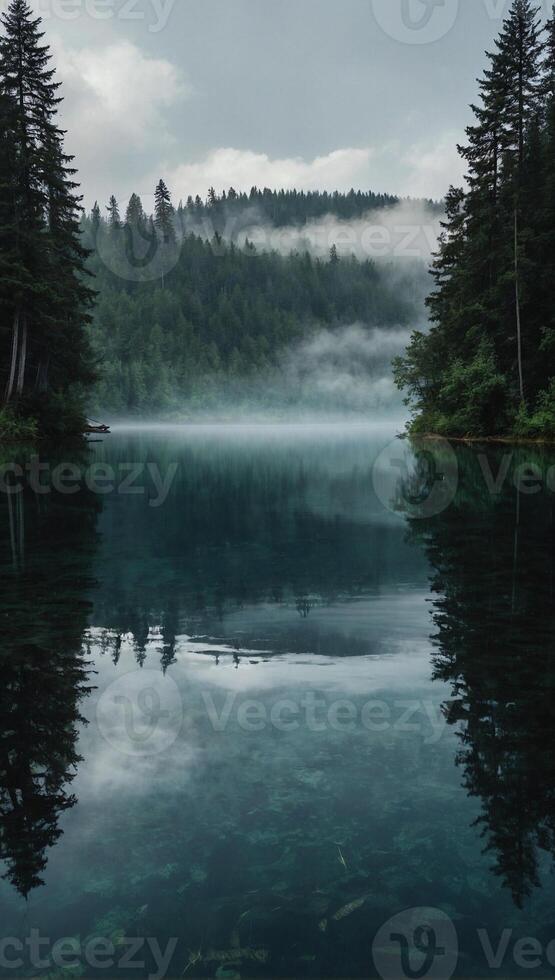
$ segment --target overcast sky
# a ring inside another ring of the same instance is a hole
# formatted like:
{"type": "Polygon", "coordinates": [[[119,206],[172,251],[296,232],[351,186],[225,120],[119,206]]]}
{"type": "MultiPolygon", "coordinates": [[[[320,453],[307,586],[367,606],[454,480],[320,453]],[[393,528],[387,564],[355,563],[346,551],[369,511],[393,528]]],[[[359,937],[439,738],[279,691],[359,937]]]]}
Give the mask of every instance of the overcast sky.
{"type": "Polygon", "coordinates": [[[485,66],[484,49],[490,47],[509,5],[509,0],[32,0],[41,15],[63,85],[63,121],[68,130],[67,148],[74,152],[87,205],[114,192],[123,204],[133,190],[141,194],[147,206],[155,182],[163,175],[177,201],[191,193],[205,195],[209,186],[243,189],[260,186],[349,190],[350,186],[399,194],[442,197],[450,183],[460,181],[461,167],[455,148],[469,119],[468,103],[476,96],[475,78],[485,66]]]}

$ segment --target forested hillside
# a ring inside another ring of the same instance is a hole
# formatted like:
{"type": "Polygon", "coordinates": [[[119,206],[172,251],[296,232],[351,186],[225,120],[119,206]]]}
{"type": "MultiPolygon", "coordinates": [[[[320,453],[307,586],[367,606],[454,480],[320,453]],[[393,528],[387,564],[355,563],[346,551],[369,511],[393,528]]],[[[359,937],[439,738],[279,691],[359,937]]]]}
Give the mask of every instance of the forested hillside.
{"type": "Polygon", "coordinates": [[[396,363],[397,384],[408,392],[408,402],[416,413],[412,429],[456,435],[516,434],[529,437],[555,436],[555,19],[542,28],[538,11],[529,0],[515,0],[480,85],[480,103],[474,107],[475,122],[467,130],[467,144],[459,149],[468,169],[468,188],[451,188],[447,200],[447,217],[434,269],[435,289],[428,302],[433,326],[428,334],[416,332],[405,356],[396,363]]]}
{"type": "Polygon", "coordinates": [[[225,224],[224,209],[238,201],[236,216],[245,205],[260,208],[273,220],[303,223],[317,214],[334,213],[348,217],[393,204],[395,200],[368,194],[331,195],[263,192],[253,191],[250,196],[210,195],[207,202],[174,209],[168,189],[161,181],[156,192],[154,216],[147,216],[138,195],[132,195],[124,215],[113,197],[103,217],[97,205],[84,221],[84,243],[92,252],[89,262],[98,296],[90,335],[99,361],[100,380],[93,394],[91,412],[115,415],[151,415],[231,405],[246,407],[252,402],[270,404],[270,393],[265,384],[279,367],[284,352],[323,328],[334,330],[359,322],[366,330],[374,326],[391,327],[414,324],[423,273],[422,264],[392,278],[389,270],[372,262],[340,257],[333,246],[326,262],[313,258],[308,253],[284,255],[258,250],[247,242],[242,248],[225,240],[217,229],[225,224]],[[188,211],[201,215],[215,233],[210,239],[184,230],[188,211]]]}
{"type": "Polygon", "coordinates": [[[236,192],[233,187],[219,194],[211,187],[205,202],[198,196],[189,196],[185,204],[181,201],[177,208],[177,221],[181,228],[187,227],[187,222],[198,222],[208,219],[213,223],[215,231],[223,232],[227,220],[250,218],[255,215],[262,223],[266,222],[277,228],[292,225],[301,225],[331,215],[344,220],[359,218],[371,211],[395,205],[400,199],[389,195],[351,190],[348,194],[311,191],[261,189],[253,187],[249,194],[236,192]]]}

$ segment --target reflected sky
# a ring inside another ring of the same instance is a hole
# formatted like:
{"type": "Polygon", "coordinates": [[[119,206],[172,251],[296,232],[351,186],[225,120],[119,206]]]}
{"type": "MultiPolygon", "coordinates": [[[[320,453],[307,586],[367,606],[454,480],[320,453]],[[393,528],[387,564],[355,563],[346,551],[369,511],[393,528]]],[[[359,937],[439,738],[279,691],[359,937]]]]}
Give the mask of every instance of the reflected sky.
{"type": "MultiPolygon", "coordinates": [[[[370,940],[390,917],[423,905],[442,910],[456,926],[460,949],[457,976],[491,975],[477,931],[486,928],[494,940],[506,928],[547,941],[552,930],[553,880],[550,876],[548,762],[534,792],[533,746],[550,735],[545,709],[550,689],[544,655],[553,627],[550,581],[552,506],[550,499],[522,505],[515,533],[514,488],[493,501],[478,490],[476,458],[461,451],[459,494],[447,512],[419,521],[387,509],[374,495],[372,463],[396,434],[392,427],[203,427],[122,431],[91,448],[93,462],[178,466],[164,506],[153,508],[147,493],[36,499],[25,494],[24,558],[14,567],[8,544],[16,528],[3,518],[2,603],[7,614],[3,656],[4,717],[13,716],[0,741],[0,841],[5,862],[18,873],[0,883],[0,913],[4,935],[27,936],[31,927],[52,938],[103,936],[117,949],[123,936],[156,937],[161,945],[177,940],[169,976],[375,976],[370,940]],[[500,837],[492,801],[503,807],[503,825],[535,858],[507,871],[507,842],[500,837]],[[45,843],[27,818],[49,788],[52,837],[45,843]],[[32,853],[44,885],[29,885],[27,902],[17,891],[32,853]],[[63,728],[67,744],[54,760],[51,751],[63,728]],[[484,843],[475,821],[486,811],[488,837],[484,843]],[[49,692],[35,712],[36,680],[49,692]],[[532,874],[537,880],[521,902],[519,896],[532,874]],[[480,767],[500,749],[499,765],[480,767]],[[517,710],[513,726],[506,732],[506,713],[517,710]],[[16,799],[19,824],[10,817],[16,799]]],[[[82,960],[79,976],[106,975],[82,960]]],[[[152,958],[129,976],[152,973],[152,958]]],[[[28,963],[18,971],[0,968],[7,975],[30,975],[28,963]]],[[[525,975],[543,976],[545,964],[525,975]]]]}

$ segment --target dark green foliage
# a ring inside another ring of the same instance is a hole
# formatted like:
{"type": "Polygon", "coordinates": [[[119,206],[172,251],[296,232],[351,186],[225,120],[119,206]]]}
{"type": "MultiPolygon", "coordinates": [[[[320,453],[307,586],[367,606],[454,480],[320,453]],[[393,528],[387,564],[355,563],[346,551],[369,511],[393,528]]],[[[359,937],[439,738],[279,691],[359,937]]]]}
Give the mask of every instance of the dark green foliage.
{"type": "Polygon", "coordinates": [[[155,191],[155,214],[154,221],[156,229],[163,243],[167,244],[175,239],[174,220],[174,211],[169,191],[164,181],[160,180],[155,191]]]}
{"type": "Polygon", "coordinates": [[[223,232],[226,223],[244,219],[245,215],[250,215],[250,221],[255,220],[276,227],[295,225],[303,226],[309,222],[331,215],[344,220],[359,218],[370,211],[393,206],[399,203],[399,199],[390,195],[352,190],[347,194],[312,191],[283,190],[277,191],[253,187],[249,194],[238,193],[232,188],[218,196],[213,188],[210,189],[206,203],[199,198],[188,197],[185,207],[180,208],[188,220],[210,221],[215,231],[223,232]]]}
{"type": "MultiPolygon", "coordinates": [[[[108,218],[108,224],[111,230],[115,231],[121,228],[121,221],[119,207],[118,203],[114,195],[112,195],[107,206],[108,218]]],[[[93,220],[96,225],[98,216],[93,214],[93,220]]]]}
{"type": "Polygon", "coordinates": [[[476,822],[492,870],[520,908],[543,882],[542,869],[552,867],[555,853],[554,813],[553,694],[555,683],[552,653],[555,631],[553,599],[554,549],[553,494],[545,488],[554,459],[551,451],[525,449],[506,454],[459,449],[458,453],[459,487],[454,501],[438,516],[410,521],[412,539],[424,544],[431,567],[436,652],[433,676],[450,684],[452,700],[445,713],[450,725],[456,726],[460,745],[457,760],[467,792],[480,801],[481,812],[476,822]],[[515,486],[531,468],[541,475],[536,493],[515,492],[515,486]],[[487,468],[493,475],[505,472],[506,477],[497,494],[489,493],[484,477],[487,468]]]}
{"type": "Polygon", "coordinates": [[[78,732],[85,722],[79,707],[93,688],[82,641],[90,608],[86,594],[91,585],[90,564],[96,545],[97,501],[83,487],[78,496],[43,496],[38,509],[36,497],[22,489],[4,501],[9,525],[8,549],[11,559],[0,567],[0,579],[5,615],[0,671],[0,705],[3,721],[0,739],[0,855],[3,875],[24,898],[42,884],[50,849],[63,834],[59,819],[77,803],[71,788],[81,758],[77,748],[78,732]]]}
{"type": "Polygon", "coordinates": [[[10,408],[4,408],[0,410],[0,444],[5,444],[14,442],[19,443],[24,443],[27,441],[34,441],[37,434],[37,429],[36,422],[32,419],[17,417],[10,408]]]}
{"type": "Polygon", "coordinates": [[[429,301],[432,325],[429,335],[415,334],[404,358],[395,363],[396,380],[416,414],[414,428],[460,435],[505,434],[526,429],[526,419],[534,419],[532,427],[539,435],[538,420],[550,417],[546,407],[553,369],[548,352],[553,350],[554,174],[555,50],[553,22],[540,31],[538,12],[529,0],[514,0],[480,86],[480,105],[473,106],[476,122],[467,129],[468,144],[458,149],[468,165],[467,190],[452,188],[449,193],[439,250],[432,269],[436,288],[429,301]]]}
{"type": "Polygon", "coordinates": [[[225,242],[219,232],[209,241],[191,233],[180,236],[180,213],[174,214],[164,182],[158,186],[155,220],[141,219],[141,228],[132,227],[139,206],[136,194],[131,198],[125,227],[117,229],[92,215],[84,219],[85,242],[94,250],[89,263],[99,292],[91,335],[101,363],[101,377],[90,408],[93,413],[147,414],[215,407],[223,402],[245,404],[256,386],[258,399],[268,371],[275,370],[285,349],[323,327],[330,329],[358,322],[368,325],[393,326],[408,323],[415,314],[416,301],[400,298],[400,291],[373,262],[338,257],[336,249],[328,261],[314,259],[308,253],[283,256],[273,252],[258,252],[251,244],[241,248],[225,242]]]}
{"type": "Polygon", "coordinates": [[[55,123],[60,100],[47,46],[43,44],[39,18],[34,18],[26,0],[12,0],[2,19],[3,34],[0,38],[0,115],[2,120],[0,143],[0,305],[2,313],[0,333],[0,380],[4,402],[19,416],[40,418],[51,394],[75,404],[78,386],[92,381],[89,347],[84,328],[88,318],[84,311],[93,297],[83,278],[86,253],[80,242],[79,218],[81,210],[70,157],[63,150],[63,133],[55,123]]]}

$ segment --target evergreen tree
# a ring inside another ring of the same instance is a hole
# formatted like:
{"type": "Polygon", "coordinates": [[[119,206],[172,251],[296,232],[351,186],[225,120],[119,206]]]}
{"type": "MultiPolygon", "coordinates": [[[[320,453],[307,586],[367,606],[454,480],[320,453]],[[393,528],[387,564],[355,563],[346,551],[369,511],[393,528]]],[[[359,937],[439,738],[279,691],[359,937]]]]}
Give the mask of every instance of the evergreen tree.
{"type": "Polygon", "coordinates": [[[12,333],[4,400],[26,401],[31,410],[37,404],[36,397],[51,387],[54,394],[66,397],[71,385],[91,380],[90,361],[84,326],[89,317],[84,312],[93,295],[83,283],[85,252],[80,242],[79,221],[81,209],[70,158],[63,151],[63,132],[56,126],[56,115],[60,100],[47,46],[43,44],[39,18],[34,18],[26,0],[12,0],[1,20],[4,35],[0,39],[0,90],[12,145],[8,173],[11,190],[11,201],[6,214],[11,229],[12,285],[11,309],[12,333]]]}
{"type": "MultiPolygon", "coordinates": [[[[474,825],[492,862],[492,869],[519,908],[540,884],[547,854],[555,859],[554,756],[551,748],[554,729],[552,698],[554,677],[551,652],[555,638],[555,619],[552,591],[554,567],[552,500],[549,492],[522,496],[516,513],[513,478],[522,464],[530,466],[530,449],[516,451],[511,458],[511,470],[498,494],[491,494],[485,487],[480,465],[481,455],[468,447],[458,451],[459,485],[453,502],[442,514],[429,518],[409,520],[411,538],[424,544],[432,572],[432,608],[435,627],[434,677],[452,686],[448,724],[456,726],[459,749],[456,757],[465,790],[479,801],[481,812],[474,825]]],[[[535,464],[544,468],[549,457],[540,449],[532,451],[535,464]]]]}
{"type": "Polygon", "coordinates": [[[101,223],[101,213],[100,208],[96,200],[91,212],[91,217],[92,227],[95,234],[97,233],[101,223]]]}
{"type": "Polygon", "coordinates": [[[540,362],[545,374],[541,380],[541,387],[546,388],[548,383],[545,368],[552,360],[555,350],[555,278],[552,273],[555,266],[555,7],[554,14],[546,28],[545,99],[545,116],[543,146],[543,181],[541,189],[543,193],[541,216],[542,222],[540,244],[543,259],[539,265],[538,288],[541,292],[542,300],[541,304],[544,314],[538,353],[540,362]]]}
{"type": "Polygon", "coordinates": [[[19,339],[19,310],[21,295],[25,282],[25,270],[21,261],[17,215],[14,203],[16,193],[15,178],[16,169],[14,155],[15,136],[14,127],[15,117],[13,100],[0,91],[0,308],[2,312],[0,332],[0,340],[2,352],[6,351],[6,376],[1,380],[5,383],[4,398],[6,402],[10,400],[14,388],[19,339]]]}
{"type": "Polygon", "coordinates": [[[479,105],[473,107],[476,122],[467,129],[468,143],[459,149],[467,165],[467,191],[451,191],[447,200],[447,218],[432,272],[437,286],[429,301],[432,323],[429,335],[415,334],[404,358],[395,364],[396,379],[418,416],[413,425],[454,435],[504,433],[527,424],[527,409],[542,400],[542,413],[550,374],[544,353],[551,336],[549,326],[552,318],[546,244],[549,222],[545,220],[550,155],[545,146],[548,136],[546,86],[551,73],[536,9],[529,0],[514,0],[481,82],[479,105]]]}
{"type": "Polygon", "coordinates": [[[171,200],[171,195],[164,181],[161,179],[158,184],[155,191],[155,211],[154,220],[156,228],[162,240],[165,244],[169,244],[175,240],[174,217],[174,209],[171,200]]]}
{"type": "MultiPolygon", "coordinates": [[[[146,261],[134,265],[135,282],[114,276],[112,270],[130,264],[126,259],[126,235],[111,236],[108,226],[101,225],[96,249],[89,262],[100,290],[91,335],[102,364],[102,379],[95,391],[91,411],[97,417],[104,412],[144,415],[174,411],[190,406],[212,408],[225,404],[282,407],[284,389],[275,382],[286,349],[323,328],[332,331],[357,321],[369,325],[391,326],[410,322],[417,307],[406,296],[421,291],[427,274],[424,264],[407,278],[407,288],[392,287],[375,264],[346,258],[334,263],[294,253],[286,256],[228,244],[219,233],[210,241],[188,233],[178,247],[161,243],[159,232],[146,261]],[[274,378],[274,391],[270,389],[269,379],[274,378]]],[[[85,241],[96,244],[90,217],[84,220],[85,241]]],[[[299,398],[301,393],[295,390],[291,398],[299,398]]]]}
{"type": "Polygon", "coordinates": [[[133,193],[129,200],[126,212],[126,224],[131,227],[140,228],[144,226],[146,219],[141,199],[137,194],[133,193]]]}
{"type": "Polygon", "coordinates": [[[107,206],[108,216],[108,224],[112,232],[115,233],[121,229],[121,217],[118,203],[114,195],[111,195],[107,206]]]}

